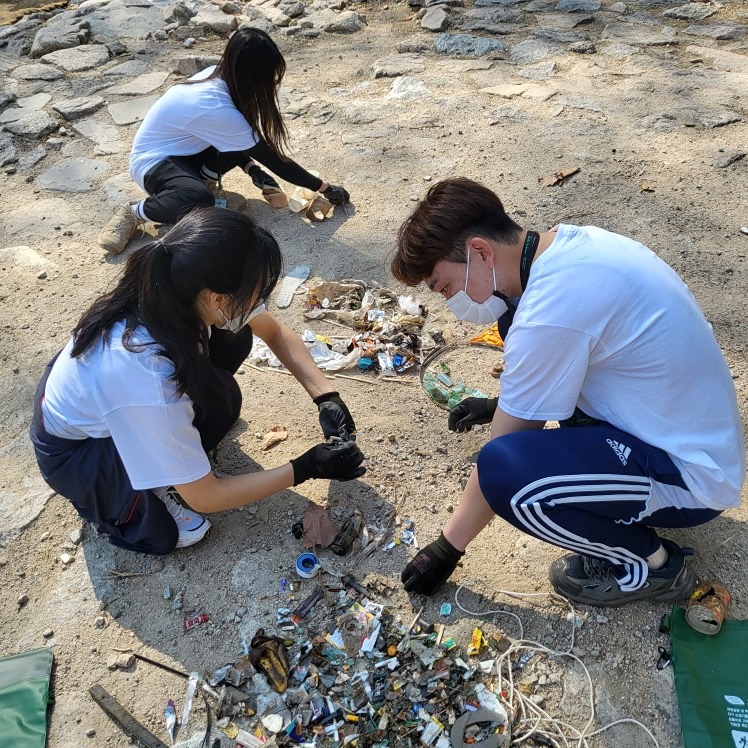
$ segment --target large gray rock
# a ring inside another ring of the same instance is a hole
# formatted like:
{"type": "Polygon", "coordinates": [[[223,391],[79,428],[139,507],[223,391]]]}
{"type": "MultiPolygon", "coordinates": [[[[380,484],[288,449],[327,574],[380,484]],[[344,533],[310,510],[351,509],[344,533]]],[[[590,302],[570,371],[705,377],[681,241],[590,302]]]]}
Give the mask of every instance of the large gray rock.
{"type": "Polygon", "coordinates": [[[524,15],[519,11],[511,8],[493,7],[471,8],[462,14],[462,18],[471,22],[500,23],[512,23],[520,21],[524,15]]]}
{"type": "Polygon", "coordinates": [[[159,98],[159,96],[149,96],[109,105],[108,110],[114,121],[117,125],[127,125],[142,121],[148,111],[159,98]]]}
{"type": "Polygon", "coordinates": [[[197,12],[183,2],[178,2],[173,3],[163,10],[163,16],[164,20],[168,25],[175,22],[180,23],[187,23],[197,12]]]}
{"type": "Polygon", "coordinates": [[[39,93],[28,97],[21,98],[16,101],[17,106],[6,108],[0,115],[0,123],[7,123],[16,121],[29,112],[42,110],[48,104],[51,99],[51,95],[44,93],[39,93]]]}
{"type": "Polygon", "coordinates": [[[599,10],[601,7],[601,3],[597,0],[560,0],[555,7],[556,11],[571,12],[590,12],[599,10]]]}
{"type": "Polygon", "coordinates": [[[71,121],[79,119],[93,113],[103,106],[105,102],[101,96],[88,96],[59,101],[52,106],[53,110],[62,115],[66,120],[71,121]]]}
{"type": "Polygon", "coordinates": [[[525,65],[539,62],[549,57],[560,54],[563,50],[558,46],[544,41],[532,39],[527,39],[514,46],[511,51],[511,60],[517,64],[525,65]]]}
{"type": "Polygon", "coordinates": [[[84,158],[73,158],[62,160],[40,175],[37,180],[38,185],[44,189],[65,192],[89,192],[93,187],[93,183],[109,171],[110,166],[106,161],[84,158]]]}
{"type": "Polygon", "coordinates": [[[581,32],[567,31],[555,29],[544,28],[540,28],[533,31],[534,36],[554,43],[563,44],[570,44],[582,42],[586,42],[590,39],[587,34],[581,32]]]}
{"type": "Polygon", "coordinates": [[[30,151],[28,151],[19,157],[18,161],[19,165],[22,169],[27,171],[33,168],[41,160],[46,157],[47,152],[43,145],[40,145],[30,151]]]}
{"type": "Polygon", "coordinates": [[[238,20],[236,16],[230,15],[225,13],[215,6],[203,6],[191,20],[191,25],[200,26],[219,34],[228,34],[238,27],[238,20]]]}
{"type": "Polygon", "coordinates": [[[360,14],[353,11],[345,11],[339,14],[328,8],[320,10],[310,13],[299,20],[299,25],[306,29],[311,27],[331,33],[353,33],[363,28],[366,24],[365,18],[360,14]]]}
{"type": "Polygon", "coordinates": [[[281,9],[270,4],[267,4],[260,7],[254,6],[247,6],[244,12],[250,18],[254,20],[261,19],[266,21],[277,27],[288,27],[291,21],[291,16],[281,9]]]}
{"type": "Polygon", "coordinates": [[[146,62],[142,60],[137,60],[133,59],[115,65],[101,72],[103,76],[125,76],[129,78],[133,78],[149,71],[151,66],[146,62]]]}
{"type": "Polygon", "coordinates": [[[306,9],[304,3],[299,0],[282,0],[277,7],[290,18],[296,18],[304,14],[306,9]]]}
{"type": "Polygon", "coordinates": [[[435,39],[435,47],[437,52],[451,56],[464,57],[478,57],[506,50],[506,45],[498,39],[493,39],[465,34],[442,33],[437,35],[435,39]]]}
{"type": "Polygon", "coordinates": [[[423,16],[420,24],[423,29],[427,31],[434,32],[444,31],[450,24],[450,15],[441,6],[436,6],[428,9],[423,16]]]}
{"type": "Polygon", "coordinates": [[[169,72],[157,71],[141,75],[129,82],[113,86],[105,90],[106,95],[129,95],[142,96],[161,87],[168,77],[169,72]]]}
{"type": "Polygon", "coordinates": [[[395,79],[392,84],[390,91],[385,98],[400,100],[415,100],[427,97],[431,95],[431,93],[424,83],[419,79],[408,76],[403,76],[395,79]]]}
{"type": "Polygon", "coordinates": [[[64,76],[63,72],[49,65],[45,65],[40,63],[26,65],[20,66],[14,69],[12,73],[12,77],[19,80],[37,80],[52,81],[60,79],[64,76]]]}
{"type": "Polygon", "coordinates": [[[649,29],[622,23],[613,23],[605,26],[601,35],[601,39],[633,46],[653,46],[674,45],[678,43],[675,30],[666,26],[659,29],[654,28],[649,29]]]}
{"type": "Polygon", "coordinates": [[[0,132],[0,167],[17,162],[17,151],[12,137],[6,133],[0,132]]]}
{"type": "Polygon", "coordinates": [[[716,8],[704,3],[688,3],[688,4],[664,11],[663,15],[670,18],[680,19],[684,20],[701,21],[711,16],[716,12],[716,8]]]}
{"type": "Polygon", "coordinates": [[[745,36],[747,27],[739,24],[720,23],[722,24],[714,24],[692,25],[686,28],[684,33],[695,36],[699,36],[719,40],[732,40],[739,39],[745,36]]]}
{"type": "Polygon", "coordinates": [[[43,63],[51,64],[70,72],[80,72],[98,67],[109,61],[110,55],[108,48],[102,44],[93,44],[69,49],[61,49],[45,55],[41,58],[43,63]]]}
{"type": "Polygon", "coordinates": [[[418,53],[430,51],[434,48],[434,41],[432,36],[424,33],[416,33],[404,39],[398,43],[397,47],[398,53],[418,53]]]}
{"type": "Polygon", "coordinates": [[[75,47],[84,44],[88,41],[90,34],[88,21],[82,20],[73,16],[73,14],[63,13],[52,18],[45,27],[41,28],[35,35],[30,54],[31,58],[37,58],[54,51],[75,47]]]}
{"type": "Polygon", "coordinates": [[[133,8],[121,0],[111,0],[87,11],[86,19],[88,20],[92,34],[119,40],[140,39],[163,29],[166,24],[163,17],[163,5],[150,4],[133,8]]]}
{"type": "Polygon", "coordinates": [[[186,77],[190,77],[207,68],[218,64],[220,56],[213,56],[203,55],[201,56],[191,56],[178,59],[175,66],[174,71],[186,77]]]}
{"type": "Polygon", "coordinates": [[[425,60],[421,55],[413,54],[399,54],[389,56],[376,60],[372,65],[375,78],[386,77],[395,77],[422,72],[425,68],[425,60]]]}
{"type": "Polygon", "coordinates": [[[58,197],[30,202],[8,213],[0,214],[0,223],[4,229],[8,241],[21,243],[34,239],[45,239],[60,234],[53,228],[58,225],[63,231],[81,220],[79,208],[58,197]]]}
{"type": "Polygon", "coordinates": [[[59,127],[58,122],[52,118],[49,114],[43,111],[29,111],[14,121],[4,125],[6,130],[17,136],[29,138],[40,138],[53,132],[59,127]]]}
{"type": "Polygon", "coordinates": [[[710,129],[725,126],[742,120],[741,116],[733,111],[724,109],[717,109],[710,107],[704,107],[693,105],[676,111],[675,113],[679,121],[687,127],[693,127],[701,129],[710,129]]]}
{"type": "Polygon", "coordinates": [[[551,77],[555,74],[557,67],[555,61],[550,60],[546,60],[523,68],[518,71],[518,75],[531,80],[545,80],[551,77]]]}
{"type": "Polygon", "coordinates": [[[690,54],[703,59],[709,60],[712,66],[717,69],[732,72],[740,73],[748,75],[748,57],[745,55],[716,48],[689,45],[685,50],[690,54]]]}
{"type": "Polygon", "coordinates": [[[548,13],[537,16],[539,26],[563,30],[569,30],[579,26],[588,24],[594,22],[594,16],[591,14],[577,13],[548,13]]]}
{"type": "Polygon", "coordinates": [[[124,139],[121,134],[121,130],[113,125],[99,122],[93,119],[86,119],[75,122],[74,129],[83,137],[91,141],[95,144],[94,155],[109,155],[117,153],[123,153],[129,151],[129,141],[124,139]]]}

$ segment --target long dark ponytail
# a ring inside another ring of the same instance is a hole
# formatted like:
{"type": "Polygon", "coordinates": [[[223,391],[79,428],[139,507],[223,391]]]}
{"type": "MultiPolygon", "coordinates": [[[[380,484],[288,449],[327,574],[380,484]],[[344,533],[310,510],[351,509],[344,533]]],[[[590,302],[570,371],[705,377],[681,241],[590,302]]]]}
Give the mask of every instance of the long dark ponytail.
{"type": "Polygon", "coordinates": [[[218,64],[210,78],[221,78],[226,83],[234,104],[257,134],[283,158],[288,145],[288,132],[280,110],[278,91],[286,70],[285,59],[275,43],[267,33],[256,28],[244,27],[238,29],[230,38],[218,64]]]}
{"type": "Polygon", "coordinates": [[[83,315],[73,332],[72,357],[79,357],[102,340],[108,344],[113,324],[126,321],[122,344],[134,353],[142,348],[131,339],[137,326],[145,327],[160,353],[172,361],[175,368],[173,378],[179,394],[186,393],[199,410],[199,382],[207,360],[207,330],[198,312],[197,297],[204,289],[229,295],[236,309],[248,311],[270,295],[282,271],[282,258],[278,244],[271,234],[257,225],[249,216],[223,209],[211,207],[196,209],[182,219],[161,239],[143,246],[132,253],[116,287],[95,301],[83,315]]]}

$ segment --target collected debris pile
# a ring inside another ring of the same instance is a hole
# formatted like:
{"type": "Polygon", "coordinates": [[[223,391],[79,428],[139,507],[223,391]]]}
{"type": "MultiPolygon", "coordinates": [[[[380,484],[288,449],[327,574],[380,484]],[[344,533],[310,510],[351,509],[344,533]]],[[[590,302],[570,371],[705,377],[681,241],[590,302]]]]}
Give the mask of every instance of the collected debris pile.
{"type": "MultiPolygon", "coordinates": [[[[307,283],[304,317],[311,321],[324,320],[335,326],[351,328],[351,334],[338,336],[320,335],[308,329],[301,335],[313,358],[320,368],[331,371],[357,366],[359,370],[379,372],[384,377],[396,377],[422,361],[425,353],[437,347],[437,341],[423,330],[428,312],[421,303],[409,296],[400,296],[376,283],[369,285],[360,280],[325,281],[317,277],[307,283]]],[[[254,348],[249,360],[277,367],[282,363],[261,343],[254,348]]]]}
{"type": "MultiPolygon", "coordinates": [[[[373,597],[349,575],[338,585],[318,587],[290,615],[296,627],[295,639],[282,639],[258,630],[243,658],[216,671],[205,678],[212,688],[221,688],[217,726],[231,739],[250,748],[279,745],[356,746],[424,745],[442,748],[478,743],[487,748],[510,746],[511,720],[504,705],[496,659],[511,646],[508,639],[487,637],[477,628],[468,647],[462,649],[453,638],[444,636],[445,627],[430,625],[418,614],[407,625],[373,597]]],[[[285,609],[278,610],[279,620],[290,612],[285,609]]]]}

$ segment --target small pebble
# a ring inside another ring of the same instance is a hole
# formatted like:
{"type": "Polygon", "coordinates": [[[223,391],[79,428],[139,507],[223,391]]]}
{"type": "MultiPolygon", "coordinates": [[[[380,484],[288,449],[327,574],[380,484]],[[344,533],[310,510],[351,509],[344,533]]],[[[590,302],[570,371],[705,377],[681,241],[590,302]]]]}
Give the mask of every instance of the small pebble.
{"type": "Polygon", "coordinates": [[[27,604],[29,600],[28,594],[24,593],[17,598],[17,604],[19,608],[20,608],[27,604]]]}
{"type": "Polygon", "coordinates": [[[748,235],[748,226],[742,226],[740,229],[741,233],[748,235]]]}
{"type": "Polygon", "coordinates": [[[103,616],[97,616],[94,620],[94,624],[95,628],[100,629],[104,628],[105,624],[105,620],[103,616]]]}
{"type": "Polygon", "coordinates": [[[65,565],[67,566],[73,562],[74,558],[71,554],[67,553],[63,553],[60,557],[60,561],[65,565]]]}
{"type": "Polygon", "coordinates": [[[90,738],[94,737],[96,733],[95,729],[91,728],[90,728],[86,730],[86,736],[90,738]]]}
{"type": "Polygon", "coordinates": [[[46,271],[42,271],[37,274],[37,279],[46,279],[48,276],[46,271]]]}
{"type": "Polygon", "coordinates": [[[46,639],[47,639],[51,638],[54,634],[54,632],[52,628],[47,628],[42,632],[42,636],[46,639]]]}
{"type": "Polygon", "coordinates": [[[162,593],[163,599],[168,600],[169,600],[173,597],[173,593],[172,588],[167,586],[163,591],[162,593]]]}
{"type": "Polygon", "coordinates": [[[69,536],[71,541],[74,545],[78,545],[82,542],[83,538],[83,528],[78,528],[72,531],[69,536]]]}
{"type": "Polygon", "coordinates": [[[41,543],[42,542],[45,541],[50,535],[50,531],[45,531],[40,537],[39,539],[41,543]]]}

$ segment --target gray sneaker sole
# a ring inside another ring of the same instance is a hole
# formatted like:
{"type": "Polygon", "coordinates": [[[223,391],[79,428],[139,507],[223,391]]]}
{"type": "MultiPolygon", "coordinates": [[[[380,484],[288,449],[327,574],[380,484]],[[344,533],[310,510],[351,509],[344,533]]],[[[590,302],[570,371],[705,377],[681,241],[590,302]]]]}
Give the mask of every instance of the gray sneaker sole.
{"type": "Polygon", "coordinates": [[[630,592],[623,592],[619,590],[609,593],[609,597],[605,597],[605,593],[596,593],[595,589],[587,590],[583,588],[579,590],[567,588],[564,582],[569,583],[564,579],[554,579],[553,568],[551,570],[550,581],[555,591],[575,603],[597,607],[617,608],[641,600],[666,601],[677,600],[689,595],[696,585],[696,578],[694,573],[685,563],[679,574],[669,586],[664,587],[659,584],[662,580],[654,578],[655,586],[651,585],[649,579],[643,588],[630,592]]]}

